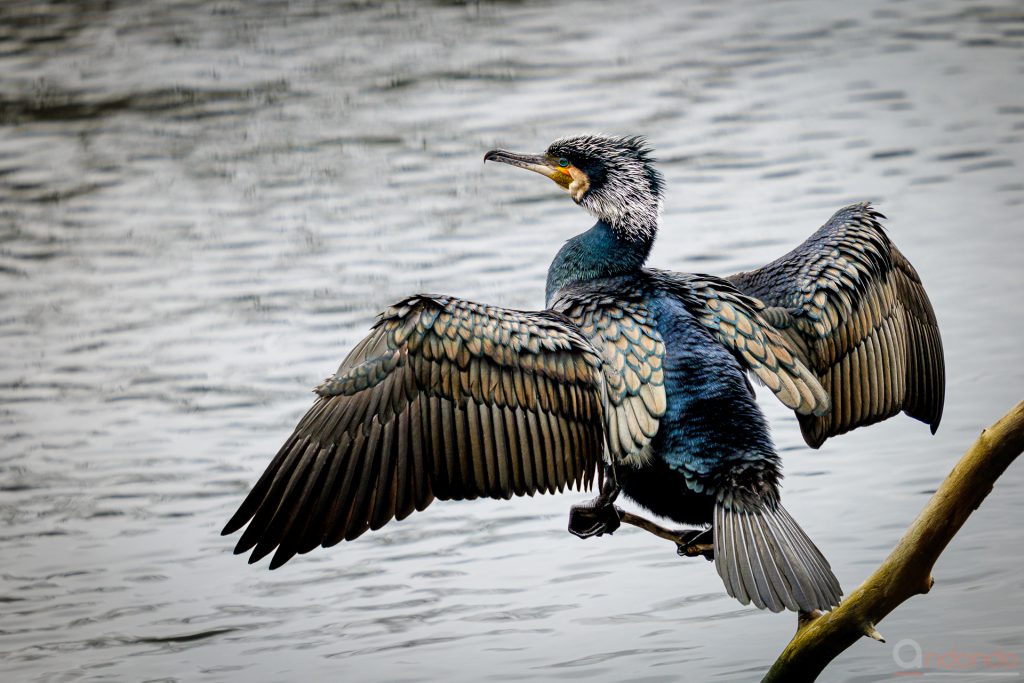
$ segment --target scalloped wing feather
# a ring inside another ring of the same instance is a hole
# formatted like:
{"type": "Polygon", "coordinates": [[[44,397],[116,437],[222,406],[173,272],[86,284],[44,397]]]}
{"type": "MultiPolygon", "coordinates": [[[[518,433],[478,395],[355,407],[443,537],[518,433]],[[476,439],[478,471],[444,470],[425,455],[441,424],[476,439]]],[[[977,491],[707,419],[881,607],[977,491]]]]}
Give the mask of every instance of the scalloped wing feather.
{"type": "Polygon", "coordinates": [[[728,349],[744,368],[752,373],[785,405],[801,414],[822,415],[830,410],[830,398],[817,377],[807,368],[790,341],[761,316],[764,304],[741,293],[728,281],[709,275],[695,275],[656,270],[648,270],[655,282],[680,300],[708,330],[712,337],[728,349]]]}
{"type": "Polygon", "coordinates": [[[743,365],[755,375],[785,405],[802,415],[824,415],[832,408],[829,395],[811,371],[800,360],[788,341],[756,312],[758,304],[727,286],[713,280],[696,280],[691,283],[694,296],[703,302],[703,308],[697,312],[698,318],[712,333],[717,340],[741,359],[743,365]]]}
{"type": "Polygon", "coordinates": [[[660,426],[660,420],[668,409],[663,366],[665,348],[650,311],[639,302],[615,296],[596,295],[591,297],[574,297],[563,302],[556,302],[554,308],[575,322],[581,331],[602,354],[606,405],[606,437],[612,462],[637,465],[645,463],[651,456],[650,445],[660,426]]]}

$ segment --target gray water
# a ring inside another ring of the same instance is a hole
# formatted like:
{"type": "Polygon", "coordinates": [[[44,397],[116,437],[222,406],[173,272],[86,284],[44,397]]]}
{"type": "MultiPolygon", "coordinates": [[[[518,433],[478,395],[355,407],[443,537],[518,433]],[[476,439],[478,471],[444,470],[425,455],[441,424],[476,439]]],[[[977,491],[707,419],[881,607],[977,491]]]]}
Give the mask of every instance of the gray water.
{"type": "MultiPolygon", "coordinates": [[[[234,555],[219,529],[312,399],[308,390],[332,370],[384,305],[414,291],[438,291],[512,307],[540,307],[546,266],[561,242],[590,223],[561,191],[537,176],[480,162],[490,147],[540,152],[555,136],[592,130],[649,135],[669,184],[664,226],[651,262],[665,268],[725,274],[759,265],[792,248],[843,204],[870,198],[890,217],[887,227],[924,278],[943,330],[949,371],[945,418],[937,435],[904,417],[831,441],[817,453],[804,447],[794,417],[768,395],[761,397],[786,463],[786,505],[822,548],[848,592],[878,564],[976,433],[1024,396],[1022,248],[1024,244],[1024,5],[1010,2],[720,3],[487,3],[7,2],[0,5],[0,643],[0,676],[4,681],[559,680],[621,681],[756,680],[788,641],[796,619],[743,607],[727,596],[711,564],[677,557],[671,544],[631,528],[585,543],[565,533],[568,507],[588,494],[442,504],[345,545],[304,555],[274,573],[234,555]]],[[[933,593],[909,602],[878,626],[890,644],[862,641],[837,658],[822,681],[885,681],[900,672],[891,645],[913,638],[925,652],[1024,653],[1024,466],[1012,467],[937,564],[933,593]]],[[[973,667],[956,680],[992,680],[973,667]]]]}

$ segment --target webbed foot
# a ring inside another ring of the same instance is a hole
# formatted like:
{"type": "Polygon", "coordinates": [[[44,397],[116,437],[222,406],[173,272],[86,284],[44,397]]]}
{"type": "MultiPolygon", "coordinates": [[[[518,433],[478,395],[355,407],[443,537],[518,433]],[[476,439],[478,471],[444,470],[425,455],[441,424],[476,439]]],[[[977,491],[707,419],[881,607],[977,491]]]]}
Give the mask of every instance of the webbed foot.
{"type": "Polygon", "coordinates": [[[710,561],[714,561],[713,533],[711,528],[690,531],[680,532],[677,541],[677,554],[681,556],[691,557],[702,556],[710,561]]]}
{"type": "Polygon", "coordinates": [[[606,533],[611,534],[621,525],[620,511],[613,504],[604,504],[599,498],[592,502],[571,506],[568,530],[573,534],[583,539],[595,536],[600,536],[606,533]]]}

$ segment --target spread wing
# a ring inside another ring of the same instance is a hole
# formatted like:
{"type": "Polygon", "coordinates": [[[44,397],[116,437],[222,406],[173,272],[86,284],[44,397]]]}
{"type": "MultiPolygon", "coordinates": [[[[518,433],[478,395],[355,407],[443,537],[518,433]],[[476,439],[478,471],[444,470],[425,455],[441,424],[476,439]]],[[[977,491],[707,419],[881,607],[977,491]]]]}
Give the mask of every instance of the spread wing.
{"type": "Polygon", "coordinates": [[[769,307],[761,314],[785,336],[831,396],[832,411],[824,415],[798,415],[805,441],[815,449],[829,437],[889,418],[901,411],[930,425],[934,434],[942,414],[945,381],[943,348],[934,312],[916,271],[886,235],[877,219],[884,218],[868,204],[857,204],[838,211],[821,229],[790,253],[757,270],[733,275],[728,278],[739,290],[764,302],[769,307]]]}
{"type": "Polygon", "coordinates": [[[238,554],[254,548],[250,563],[277,549],[270,568],[278,567],[296,554],[351,539],[426,507],[434,499],[506,498],[590,485],[603,454],[602,363],[590,342],[566,319],[556,313],[511,311],[450,298],[420,295],[403,301],[384,312],[370,334],[355,347],[336,373],[316,389],[318,397],[225,528],[226,535],[249,523],[234,551],[238,554]]]}

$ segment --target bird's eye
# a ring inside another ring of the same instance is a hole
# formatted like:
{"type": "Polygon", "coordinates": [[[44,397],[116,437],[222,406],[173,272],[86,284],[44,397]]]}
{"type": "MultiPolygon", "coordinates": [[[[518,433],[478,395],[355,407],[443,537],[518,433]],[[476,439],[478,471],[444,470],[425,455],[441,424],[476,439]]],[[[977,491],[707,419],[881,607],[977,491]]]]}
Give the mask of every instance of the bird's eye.
{"type": "Polygon", "coordinates": [[[569,160],[563,157],[558,160],[559,167],[565,168],[569,166],[569,160]]]}

